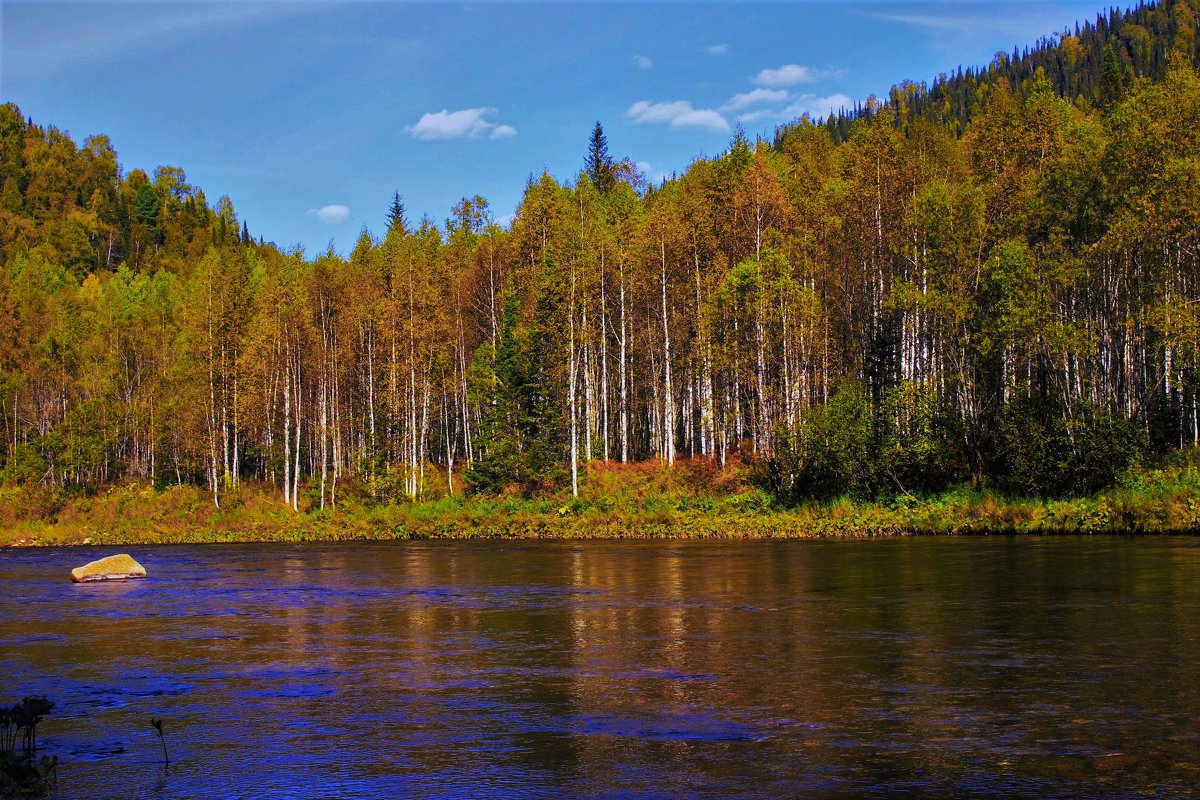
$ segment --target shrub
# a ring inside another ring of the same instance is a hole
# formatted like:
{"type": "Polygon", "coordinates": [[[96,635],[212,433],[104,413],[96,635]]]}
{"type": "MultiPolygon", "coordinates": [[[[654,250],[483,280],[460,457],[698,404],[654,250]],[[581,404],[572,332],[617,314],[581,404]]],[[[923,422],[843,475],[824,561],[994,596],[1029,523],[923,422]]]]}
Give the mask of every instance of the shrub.
{"type": "Polygon", "coordinates": [[[766,465],[766,473],[759,472],[758,479],[784,500],[794,502],[808,498],[829,499],[846,493],[860,497],[873,495],[879,488],[873,454],[874,415],[869,396],[864,387],[856,382],[845,382],[828,401],[812,410],[797,433],[781,432],[777,449],[779,457],[766,465]]]}
{"type": "Polygon", "coordinates": [[[1061,404],[1042,397],[1023,395],[1012,400],[996,417],[994,457],[989,470],[1000,487],[1015,494],[1054,497],[1091,494],[1114,484],[1118,476],[1129,468],[1143,448],[1142,434],[1134,422],[1117,417],[1089,403],[1077,401],[1068,409],[1061,404]]]}

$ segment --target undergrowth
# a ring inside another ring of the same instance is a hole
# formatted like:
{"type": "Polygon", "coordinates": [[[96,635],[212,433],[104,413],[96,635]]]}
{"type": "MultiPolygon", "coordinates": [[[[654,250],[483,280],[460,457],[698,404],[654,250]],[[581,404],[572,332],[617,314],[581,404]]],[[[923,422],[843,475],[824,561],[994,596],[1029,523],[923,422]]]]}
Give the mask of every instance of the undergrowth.
{"type": "Polygon", "coordinates": [[[849,495],[786,507],[752,481],[750,468],[738,462],[724,468],[705,460],[681,461],[671,467],[657,461],[626,465],[603,463],[590,465],[576,498],[566,492],[544,497],[439,495],[417,502],[376,499],[352,484],[340,490],[337,507],[289,509],[273,486],[248,482],[224,495],[219,509],[202,487],[178,486],[159,491],[141,483],[114,486],[92,496],[63,496],[43,487],[0,487],[0,544],[12,545],[393,539],[513,538],[609,538],[640,537],[739,538],[1014,533],[1191,533],[1200,531],[1200,473],[1193,453],[1155,468],[1129,471],[1115,486],[1088,497],[1054,500],[1004,495],[994,490],[965,485],[927,496],[902,494],[866,501],[849,495]]]}

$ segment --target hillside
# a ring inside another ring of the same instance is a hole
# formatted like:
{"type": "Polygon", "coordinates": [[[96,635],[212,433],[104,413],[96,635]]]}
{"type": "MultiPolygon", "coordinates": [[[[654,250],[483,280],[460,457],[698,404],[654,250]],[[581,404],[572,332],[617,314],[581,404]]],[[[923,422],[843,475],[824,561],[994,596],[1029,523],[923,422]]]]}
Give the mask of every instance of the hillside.
{"type": "Polygon", "coordinates": [[[1156,3],[1142,2],[1134,9],[1111,8],[1094,19],[1011,53],[1000,52],[984,67],[959,68],[954,74],[937,76],[932,82],[904,82],[892,88],[887,97],[861,103],[824,121],[836,141],[844,141],[852,121],[874,113],[881,103],[893,113],[895,124],[906,125],[919,118],[951,126],[961,134],[966,129],[989,91],[1001,83],[1017,96],[1035,90],[1040,79],[1048,81],[1057,95],[1084,107],[1105,109],[1120,101],[1138,80],[1162,81],[1173,57],[1196,67],[1200,62],[1200,41],[1195,34],[1200,6],[1195,0],[1167,0],[1156,3]]]}

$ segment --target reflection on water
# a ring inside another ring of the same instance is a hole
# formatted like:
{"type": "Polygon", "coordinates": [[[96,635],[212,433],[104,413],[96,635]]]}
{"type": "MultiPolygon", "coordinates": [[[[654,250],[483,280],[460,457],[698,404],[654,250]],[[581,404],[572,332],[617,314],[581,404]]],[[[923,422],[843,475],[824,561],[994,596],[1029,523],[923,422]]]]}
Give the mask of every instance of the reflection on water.
{"type": "Polygon", "coordinates": [[[140,548],[135,554],[152,577],[124,584],[70,584],[68,570],[109,550],[0,551],[0,702],[37,692],[59,703],[42,728],[44,749],[61,755],[60,796],[97,798],[586,797],[883,797],[887,796],[1200,797],[1200,539],[1001,539],[696,544],[683,542],[309,544],[140,548]],[[164,775],[151,717],[162,717],[173,764],[164,775]]]}

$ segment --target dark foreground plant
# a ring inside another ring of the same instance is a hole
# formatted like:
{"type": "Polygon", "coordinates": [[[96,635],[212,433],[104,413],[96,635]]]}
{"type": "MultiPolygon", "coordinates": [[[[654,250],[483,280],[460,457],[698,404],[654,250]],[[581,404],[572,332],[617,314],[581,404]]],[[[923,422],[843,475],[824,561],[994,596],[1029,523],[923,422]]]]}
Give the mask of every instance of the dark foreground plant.
{"type": "Polygon", "coordinates": [[[162,747],[164,756],[164,768],[169,767],[169,758],[163,730],[162,720],[155,718],[151,718],[151,725],[155,728],[160,739],[160,743],[162,747]]]}
{"type": "Polygon", "coordinates": [[[54,786],[56,779],[57,756],[44,756],[35,762],[37,754],[36,727],[55,705],[44,697],[30,696],[11,707],[0,709],[0,798],[21,798],[38,797],[54,786]]]}

